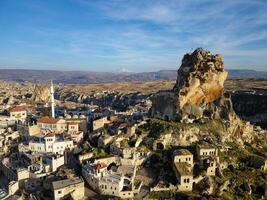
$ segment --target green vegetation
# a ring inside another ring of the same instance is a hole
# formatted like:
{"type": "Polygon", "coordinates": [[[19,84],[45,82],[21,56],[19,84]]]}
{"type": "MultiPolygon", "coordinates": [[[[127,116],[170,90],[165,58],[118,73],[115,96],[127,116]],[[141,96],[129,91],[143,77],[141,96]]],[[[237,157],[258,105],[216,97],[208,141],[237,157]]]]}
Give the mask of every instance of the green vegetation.
{"type": "Polygon", "coordinates": [[[98,148],[94,148],[93,150],[94,158],[96,159],[100,158],[104,158],[110,156],[107,152],[102,149],[98,148]]]}
{"type": "Polygon", "coordinates": [[[159,119],[151,118],[147,121],[148,123],[140,127],[140,129],[143,133],[147,133],[149,138],[150,137],[154,139],[157,139],[162,135],[170,133],[170,131],[173,131],[178,133],[180,129],[184,130],[192,128],[197,128],[203,132],[212,133],[214,136],[219,137],[221,132],[222,132],[226,131],[226,127],[224,123],[222,121],[218,120],[210,120],[204,123],[199,123],[187,124],[178,122],[161,120],[159,119]]]}

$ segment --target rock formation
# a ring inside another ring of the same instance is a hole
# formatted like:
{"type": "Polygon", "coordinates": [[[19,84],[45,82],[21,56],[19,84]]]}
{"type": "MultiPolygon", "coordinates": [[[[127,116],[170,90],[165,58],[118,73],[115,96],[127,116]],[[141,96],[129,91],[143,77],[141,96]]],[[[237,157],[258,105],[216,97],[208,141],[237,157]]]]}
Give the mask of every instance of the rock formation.
{"type": "Polygon", "coordinates": [[[229,133],[236,139],[241,139],[241,143],[244,141],[251,142],[254,138],[255,134],[253,134],[253,126],[248,122],[242,121],[235,113],[233,109],[230,93],[224,91],[224,83],[228,74],[225,70],[223,61],[220,55],[213,55],[208,51],[198,48],[192,53],[188,53],[184,55],[181,66],[178,71],[177,81],[173,89],[169,91],[162,91],[154,95],[152,102],[151,114],[153,117],[160,118],[164,120],[175,120],[181,122],[191,123],[196,122],[204,122],[210,120],[221,120],[227,129],[227,131],[221,134],[223,140],[230,140],[229,133]]]}
{"type": "Polygon", "coordinates": [[[174,92],[177,93],[177,108],[179,113],[182,118],[187,116],[191,117],[196,118],[202,117],[203,114],[210,115],[211,108],[206,109],[207,106],[217,100],[222,96],[224,89],[224,82],[227,77],[227,73],[224,68],[224,64],[220,55],[213,55],[208,51],[199,48],[192,53],[185,54],[182,61],[182,64],[178,71],[178,75],[176,83],[174,87],[174,92]]]}
{"type": "Polygon", "coordinates": [[[50,98],[51,94],[50,93],[50,89],[48,85],[35,85],[34,88],[32,96],[32,100],[36,102],[41,102],[45,103],[50,102],[50,98]]]}
{"type": "Polygon", "coordinates": [[[232,108],[230,97],[230,95],[226,93],[224,95],[224,82],[226,79],[228,74],[225,70],[223,61],[220,55],[213,55],[208,51],[198,48],[192,53],[185,54],[182,60],[182,63],[179,69],[176,83],[172,91],[165,92],[164,99],[170,99],[172,100],[167,102],[176,102],[172,106],[164,104],[160,103],[162,106],[157,105],[159,100],[163,99],[162,92],[156,95],[153,102],[155,106],[152,110],[152,114],[158,117],[162,115],[164,119],[168,119],[193,120],[205,118],[228,118],[227,114],[232,108]],[[168,110],[164,108],[168,106],[168,110]]]}

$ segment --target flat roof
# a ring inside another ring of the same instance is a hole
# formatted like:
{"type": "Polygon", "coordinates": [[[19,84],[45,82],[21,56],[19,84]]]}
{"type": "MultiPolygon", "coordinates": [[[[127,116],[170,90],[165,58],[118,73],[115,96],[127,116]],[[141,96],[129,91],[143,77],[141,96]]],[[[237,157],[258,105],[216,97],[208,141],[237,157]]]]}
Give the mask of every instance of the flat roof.
{"type": "Polygon", "coordinates": [[[174,156],[179,155],[193,155],[189,150],[185,149],[178,149],[174,151],[174,156]]]}
{"type": "Polygon", "coordinates": [[[58,181],[54,181],[52,184],[54,190],[65,188],[65,187],[78,184],[83,182],[83,180],[79,177],[77,177],[73,179],[66,179],[58,181]]]}
{"type": "Polygon", "coordinates": [[[215,146],[211,144],[206,142],[202,142],[202,143],[196,145],[200,147],[198,148],[207,149],[212,149],[217,148],[215,146]]]}

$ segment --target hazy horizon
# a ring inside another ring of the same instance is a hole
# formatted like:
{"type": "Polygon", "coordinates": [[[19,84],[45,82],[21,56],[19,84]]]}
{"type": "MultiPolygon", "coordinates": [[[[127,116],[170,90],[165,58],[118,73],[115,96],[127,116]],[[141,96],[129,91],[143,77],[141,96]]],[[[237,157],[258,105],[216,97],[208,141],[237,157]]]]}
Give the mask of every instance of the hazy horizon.
{"type": "Polygon", "coordinates": [[[224,60],[226,69],[248,69],[260,71],[267,71],[267,1],[261,0],[250,1],[246,0],[227,1],[207,0],[200,1],[194,0],[173,0],[167,1],[159,0],[129,1],[117,0],[107,1],[101,0],[97,1],[77,0],[55,1],[51,0],[43,1],[36,1],[2,0],[0,4],[0,68],[11,69],[27,69],[73,71],[116,72],[120,71],[129,72],[149,72],[163,70],[175,70],[180,66],[182,57],[186,53],[200,47],[210,50],[213,54],[220,53],[224,60]]]}
{"type": "MultiPolygon", "coordinates": [[[[38,68],[34,69],[26,68],[11,68],[5,67],[7,68],[1,68],[0,66],[0,70],[23,70],[28,71],[26,70],[33,71],[54,71],[71,72],[84,72],[101,73],[132,73],[130,74],[139,73],[148,73],[152,72],[169,71],[176,71],[179,69],[161,69],[153,71],[137,71],[139,72],[131,71],[123,71],[123,69],[120,70],[106,71],[97,70],[93,71],[94,70],[80,69],[81,70],[77,69],[78,70],[72,69],[42,69],[38,68]]],[[[252,69],[227,69],[226,67],[226,72],[227,70],[240,71],[246,71],[246,70],[250,71],[263,72],[267,72],[267,69],[260,70],[254,69],[250,68],[252,69]]]]}

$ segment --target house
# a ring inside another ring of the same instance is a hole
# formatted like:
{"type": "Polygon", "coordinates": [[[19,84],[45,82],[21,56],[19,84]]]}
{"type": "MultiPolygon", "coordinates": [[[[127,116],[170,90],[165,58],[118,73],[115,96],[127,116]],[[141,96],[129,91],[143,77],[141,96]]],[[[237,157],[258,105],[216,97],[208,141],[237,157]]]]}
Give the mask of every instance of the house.
{"type": "Polygon", "coordinates": [[[87,133],[88,127],[87,121],[87,117],[84,115],[74,115],[71,117],[72,116],[67,116],[65,119],[66,123],[69,124],[68,129],[69,130],[73,130],[72,126],[76,126],[76,130],[77,128],[77,124],[78,126],[78,131],[84,131],[82,132],[87,133]]]}
{"type": "Polygon", "coordinates": [[[178,191],[192,191],[193,187],[193,175],[192,168],[187,162],[183,162],[179,163],[180,162],[175,162],[174,165],[174,171],[178,181],[178,191]]]}
{"type": "Polygon", "coordinates": [[[82,170],[82,175],[87,182],[90,186],[91,187],[95,190],[99,190],[99,182],[100,178],[105,176],[107,173],[107,165],[104,163],[99,163],[95,164],[89,163],[85,165],[83,165],[82,170]]]}
{"type": "Polygon", "coordinates": [[[120,137],[115,141],[111,144],[110,145],[110,153],[121,156],[123,158],[133,158],[134,150],[134,148],[129,146],[129,139],[124,137],[120,137]]]}
{"type": "Polygon", "coordinates": [[[50,132],[44,135],[40,134],[39,136],[32,137],[32,139],[29,143],[29,149],[34,152],[45,152],[49,153],[50,152],[55,154],[59,154],[63,155],[65,150],[67,149],[71,149],[74,147],[73,142],[72,140],[68,140],[64,139],[63,135],[55,135],[55,134],[50,132]]]}
{"type": "Polygon", "coordinates": [[[116,196],[122,198],[133,198],[135,190],[132,188],[134,187],[132,184],[132,179],[127,177],[120,173],[114,173],[107,171],[107,165],[104,163],[89,163],[85,165],[84,165],[82,170],[82,174],[84,178],[90,186],[91,187],[95,190],[101,194],[106,195],[116,196]]]}
{"type": "Polygon", "coordinates": [[[192,168],[193,166],[193,154],[189,151],[186,149],[181,149],[174,151],[173,158],[174,156],[174,162],[177,163],[188,163],[192,168]]]}
{"type": "Polygon", "coordinates": [[[41,129],[54,131],[55,133],[59,133],[63,132],[67,130],[67,125],[65,120],[60,118],[43,117],[42,117],[37,120],[37,124],[40,128],[41,129]]]}
{"type": "Polygon", "coordinates": [[[24,168],[20,165],[19,164],[18,160],[14,159],[11,158],[13,157],[5,157],[7,158],[3,158],[3,159],[0,163],[0,169],[4,176],[10,181],[21,181],[26,179],[29,178],[29,173],[27,169],[28,168],[24,168]]]}
{"type": "Polygon", "coordinates": [[[11,126],[15,126],[15,125],[17,121],[13,118],[9,117],[11,116],[4,115],[0,115],[0,127],[2,128],[6,128],[11,126]]]}
{"type": "Polygon", "coordinates": [[[69,132],[78,132],[79,130],[79,123],[77,122],[67,122],[67,128],[69,132]]]}
{"type": "Polygon", "coordinates": [[[101,148],[107,148],[109,144],[113,141],[113,137],[107,134],[105,134],[101,136],[98,138],[98,147],[101,148]]]}
{"type": "Polygon", "coordinates": [[[17,126],[17,128],[19,132],[22,139],[23,140],[27,141],[29,140],[31,136],[35,136],[40,134],[40,127],[37,125],[31,125],[18,123],[17,126]]]}
{"type": "Polygon", "coordinates": [[[210,156],[215,156],[215,158],[218,154],[217,149],[210,144],[208,143],[201,143],[203,144],[198,144],[196,148],[197,158],[200,161],[202,161],[210,156]]]}
{"type": "Polygon", "coordinates": [[[69,133],[72,141],[75,143],[78,143],[82,141],[84,136],[84,132],[80,131],[76,131],[78,132],[71,132],[69,133]]]}
{"type": "Polygon", "coordinates": [[[10,118],[15,120],[18,121],[24,121],[27,117],[27,111],[25,107],[23,106],[14,106],[16,107],[12,107],[8,109],[8,111],[10,118]]]}
{"type": "Polygon", "coordinates": [[[219,162],[218,152],[216,148],[210,144],[208,143],[201,143],[203,144],[198,144],[196,148],[197,158],[198,161],[201,167],[205,169],[207,175],[210,176],[215,176],[217,166],[219,162]]]}
{"type": "Polygon", "coordinates": [[[108,117],[100,117],[102,118],[94,119],[92,122],[92,131],[95,131],[104,127],[105,124],[109,123],[108,119],[106,118],[108,117]]]}
{"type": "Polygon", "coordinates": [[[181,191],[192,191],[193,187],[193,154],[189,151],[186,149],[180,149],[175,151],[174,152],[173,157],[174,167],[174,171],[178,181],[178,190],[181,191]]]}
{"type": "MultiPolygon", "coordinates": [[[[119,174],[107,174],[109,175],[105,176],[101,179],[100,178],[99,187],[100,193],[104,195],[119,196],[120,196],[120,192],[123,190],[124,184],[124,176],[119,174]]],[[[131,181],[127,182],[130,183],[130,182],[131,181]]]]}
{"type": "Polygon", "coordinates": [[[54,200],[59,200],[69,195],[73,198],[71,199],[79,200],[84,198],[84,183],[83,179],[79,177],[74,177],[76,178],[69,178],[62,180],[52,182],[52,188],[53,192],[54,200]]]}

